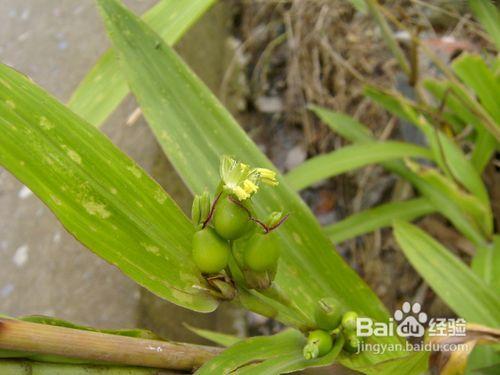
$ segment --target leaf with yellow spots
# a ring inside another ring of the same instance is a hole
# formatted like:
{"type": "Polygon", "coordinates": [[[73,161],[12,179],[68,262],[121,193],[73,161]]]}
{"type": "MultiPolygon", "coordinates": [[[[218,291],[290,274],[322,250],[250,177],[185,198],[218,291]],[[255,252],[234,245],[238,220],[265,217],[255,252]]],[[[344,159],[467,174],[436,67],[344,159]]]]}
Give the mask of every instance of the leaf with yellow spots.
{"type": "Polygon", "coordinates": [[[0,163],[36,194],[55,213],[66,229],[91,250],[119,268],[137,282],[159,296],[179,305],[198,311],[208,312],[215,309],[218,303],[203,291],[207,285],[191,259],[191,240],[194,229],[190,222],[175,203],[159,185],[94,127],[84,121],[22,75],[4,65],[0,65],[0,163]]]}

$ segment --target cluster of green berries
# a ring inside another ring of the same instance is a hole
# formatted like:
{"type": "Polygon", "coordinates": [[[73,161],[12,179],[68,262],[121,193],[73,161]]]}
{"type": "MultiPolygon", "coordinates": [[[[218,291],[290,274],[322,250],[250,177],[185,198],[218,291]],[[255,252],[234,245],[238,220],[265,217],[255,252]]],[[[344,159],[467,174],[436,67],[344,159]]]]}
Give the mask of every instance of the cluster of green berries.
{"type": "Polygon", "coordinates": [[[272,213],[267,220],[261,221],[255,218],[251,198],[258,191],[260,182],[273,186],[277,185],[274,172],[261,168],[252,168],[225,155],[222,159],[220,171],[221,181],[212,200],[208,192],[195,196],[192,208],[192,220],[197,229],[193,237],[192,250],[193,261],[202,273],[208,277],[212,277],[226,270],[226,274],[231,275],[230,263],[232,259],[247,282],[247,287],[254,288],[264,288],[269,286],[276,272],[280,251],[274,230],[287,219],[280,213],[272,213]]]}
{"type": "Polygon", "coordinates": [[[319,300],[315,310],[314,316],[317,329],[309,332],[306,345],[304,346],[303,353],[305,359],[314,359],[326,355],[332,350],[335,340],[342,335],[344,339],[343,349],[350,353],[354,353],[358,352],[361,342],[360,338],[356,336],[356,321],[358,316],[356,312],[350,311],[342,313],[338,303],[334,298],[324,298],[319,300]]]}

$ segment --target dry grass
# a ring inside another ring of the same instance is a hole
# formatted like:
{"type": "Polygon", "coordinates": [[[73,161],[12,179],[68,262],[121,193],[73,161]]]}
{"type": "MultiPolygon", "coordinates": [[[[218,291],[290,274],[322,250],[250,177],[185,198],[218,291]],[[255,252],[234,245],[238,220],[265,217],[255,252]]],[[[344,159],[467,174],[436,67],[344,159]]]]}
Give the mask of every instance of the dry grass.
{"type": "MultiPolygon", "coordinates": [[[[346,142],[333,133],[306,109],[309,102],[351,115],[370,127],[379,138],[386,139],[397,133],[399,122],[363,96],[363,86],[368,83],[387,88],[395,87],[396,80],[404,80],[395,60],[386,47],[378,29],[370,16],[357,12],[349,2],[344,0],[302,0],[272,1],[242,0],[233,2],[235,9],[234,31],[236,50],[235,57],[231,62],[221,89],[223,98],[239,98],[241,115],[250,133],[279,167],[286,170],[286,165],[283,161],[292,147],[300,147],[308,157],[342,147],[346,142]],[[239,74],[240,90],[228,85],[239,74]]],[[[397,248],[388,230],[383,230],[342,244],[336,248],[364,278],[391,310],[407,299],[423,302],[429,312],[436,309],[443,313],[440,302],[428,289],[397,248]]],[[[377,166],[373,166],[326,182],[304,192],[303,197],[325,224],[372,206],[393,199],[407,199],[413,194],[412,189],[377,166]]],[[[470,45],[484,40],[484,36],[468,14],[463,11],[464,2],[443,0],[431,3],[418,0],[388,0],[383,4],[391,16],[410,30],[420,30],[431,39],[444,34],[464,38],[470,45]]]]}

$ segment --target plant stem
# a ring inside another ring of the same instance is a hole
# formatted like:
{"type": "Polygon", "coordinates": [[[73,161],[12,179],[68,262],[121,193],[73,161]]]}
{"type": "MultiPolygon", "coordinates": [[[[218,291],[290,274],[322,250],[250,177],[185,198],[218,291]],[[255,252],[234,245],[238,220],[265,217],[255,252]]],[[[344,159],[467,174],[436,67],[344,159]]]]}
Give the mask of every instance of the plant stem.
{"type": "Polygon", "coordinates": [[[381,30],[382,36],[392,53],[397,60],[401,68],[406,75],[410,76],[411,73],[409,64],[407,59],[403,51],[398,44],[391,30],[389,25],[384,17],[381,13],[379,9],[380,7],[376,0],[365,0],[369,11],[381,30]]]}
{"type": "Polygon", "coordinates": [[[112,363],[125,365],[191,371],[197,368],[220,352],[220,348],[188,344],[183,344],[156,340],[144,339],[80,330],[21,321],[12,319],[0,318],[0,349],[20,351],[54,355],[91,361],[112,363]]]}

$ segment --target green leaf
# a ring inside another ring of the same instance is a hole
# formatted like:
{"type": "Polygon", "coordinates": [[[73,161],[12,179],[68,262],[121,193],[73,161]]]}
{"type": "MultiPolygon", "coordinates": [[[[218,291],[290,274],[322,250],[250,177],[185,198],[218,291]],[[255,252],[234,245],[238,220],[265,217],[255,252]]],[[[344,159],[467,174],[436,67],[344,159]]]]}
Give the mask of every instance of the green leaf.
{"type": "Polygon", "coordinates": [[[467,100],[458,87],[449,81],[440,81],[432,79],[425,79],[424,85],[438,101],[445,102],[446,106],[451,112],[446,111],[442,114],[450,121],[455,116],[459,118],[464,124],[471,124],[476,129],[476,138],[474,144],[474,148],[470,160],[475,169],[481,174],[494,153],[497,143],[495,139],[484,126],[480,117],[474,114],[463,102],[467,100]],[[457,95],[462,96],[462,100],[458,99],[457,95]],[[455,94],[449,94],[450,92],[455,94]]]}
{"type": "MultiPolygon", "coordinates": [[[[427,182],[418,175],[406,167],[403,162],[397,161],[388,161],[380,164],[385,168],[397,174],[408,181],[418,189],[422,195],[426,197],[437,210],[453,223],[456,228],[475,244],[483,244],[485,241],[476,224],[463,214],[462,208],[443,191],[431,184],[427,182]]],[[[366,143],[375,140],[373,136],[369,134],[367,127],[352,119],[347,116],[338,114],[323,108],[317,107],[312,107],[312,110],[333,130],[337,132],[350,141],[356,143],[366,143]]]]}
{"type": "Polygon", "coordinates": [[[491,217],[488,209],[474,196],[460,188],[457,184],[440,173],[437,169],[420,165],[407,160],[406,165],[423,180],[452,199],[462,211],[465,216],[477,227],[477,230],[482,232],[487,237],[491,228],[488,221],[484,219],[491,217]]]}
{"type": "Polygon", "coordinates": [[[186,324],[183,325],[192,332],[196,334],[201,337],[220,345],[226,347],[232,346],[239,342],[243,341],[245,339],[232,335],[226,334],[204,329],[196,328],[186,324]]]}
{"type": "Polygon", "coordinates": [[[273,374],[287,373],[301,370],[308,367],[326,366],[332,363],[341,351],[343,343],[343,339],[339,338],[336,342],[332,351],[323,357],[312,360],[304,360],[302,352],[306,340],[302,333],[296,330],[289,329],[272,336],[263,336],[250,338],[236,344],[202,366],[196,373],[197,375],[212,374],[224,374],[235,373],[248,375],[273,374]]]}
{"type": "Polygon", "coordinates": [[[407,375],[420,375],[426,373],[428,366],[428,361],[430,354],[428,351],[420,351],[418,352],[414,352],[404,357],[386,361],[367,367],[358,368],[357,370],[368,375],[398,375],[402,374],[407,375]]]}
{"type": "Polygon", "coordinates": [[[314,112],[318,117],[336,133],[340,134],[344,138],[355,143],[363,143],[372,142],[376,140],[369,128],[347,115],[329,110],[315,105],[309,105],[308,108],[314,112]]]}
{"type": "Polygon", "coordinates": [[[356,10],[362,13],[366,13],[367,11],[367,6],[364,0],[349,0],[349,1],[356,10]]]}
{"type": "Polygon", "coordinates": [[[329,177],[333,177],[346,172],[375,163],[379,163],[384,161],[409,157],[420,157],[432,159],[432,153],[428,149],[408,143],[392,141],[386,141],[384,142],[373,142],[365,144],[347,146],[327,154],[321,155],[308,160],[289,172],[285,177],[289,185],[296,190],[300,190],[329,177]]]}
{"type": "Polygon", "coordinates": [[[500,290],[500,235],[495,235],[491,244],[478,247],[472,260],[471,269],[480,277],[494,290],[500,290]]]}
{"type": "Polygon", "coordinates": [[[480,22],[489,34],[496,46],[500,51],[500,13],[493,2],[489,0],[469,0],[468,2],[471,9],[474,15],[480,22]]]}
{"type": "Polygon", "coordinates": [[[500,327],[500,299],[498,294],[491,289],[459,259],[435,240],[419,228],[406,222],[399,221],[394,224],[395,237],[409,261],[437,294],[459,315],[468,321],[495,327],[500,327]]]}
{"type": "MultiPolygon", "coordinates": [[[[379,104],[396,115],[406,120],[411,122],[423,131],[434,153],[434,158],[445,174],[454,179],[464,186],[480,200],[487,209],[490,205],[487,191],[485,186],[476,170],[465,156],[459,146],[451,139],[441,131],[427,121],[425,117],[419,114],[414,110],[409,102],[400,95],[385,92],[373,87],[368,87],[365,91],[366,95],[379,104]]],[[[492,229],[492,214],[490,214],[486,220],[486,224],[489,228],[490,233],[492,229]]]]}
{"type": "MultiPolygon", "coordinates": [[[[104,53],[96,64],[82,81],[72,95],[68,105],[73,111],[95,126],[100,126],[117,107],[129,92],[126,80],[121,73],[114,51],[111,49],[104,53]]],[[[143,20],[154,29],[167,44],[174,45],[195,22],[214,4],[216,0],[163,0],[144,14],[143,20]]]]}
{"type": "Polygon", "coordinates": [[[204,280],[191,259],[191,240],[194,228],[181,210],[156,182],[149,177],[141,168],[118,149],[98,130],[78,117],[28,79],[5,65],[0,65],[0,163],[33,191],[56,215],[69,232],[91,250],[122,270],[128,276],[154,293],[179,305],[198,311],[213,311],[218,304],[215,300],[192,286],[204,286],[204,280]]]}
{"type": "Polygon", "coordinates": [[[391,227],[393,220],[404,220],[409,221],[434,212],[436,210],[427,198],[417,198],[407,201],[386,203],[375,207],[352,215],[336,223],[324,227],[324,231],[329,237],[333,243],[339,243],[351,238],[385,227],[391,227]]]}
{"type": "MultiPolygon", "coordinates": [[[[213,192],[219,182],[218,169],[220,157],[224,154],[231,155],[253,166],[269,168],[273,166],[202,82],[195,76],[173,50],[163,43],[157,46],[157,35],[137,18],[114,1],[101,0],[99,3],[115,47],[119,51],[124,72],[149,124],[165,152],[190,189],[199,194],[206,188],[213,192]]],[[[323,296],[335,296],[341,305],[379,321],[388,321],[387,311],[378,298],[332,248],[331,244],[311,212],[296,193],[278,176],[280,185],[276,187],[263,187],[252,200],[258,217],[264,217],[272,211],[282,211],[291,213],[290,218],[276,232],[281,242],[282,252],[274,285],[279,294],[288,297],[286,301],[276,301],[301,316],[312,318],[315,304],[323,296]]],[[[276,318],[283,321],[283,317],[279,313],[276,318]]],[[[251,298],[258,299],[259,291],[251,298]]],[[[390,356],[397,356],[401,353],[391,353],[390,356]]]]}
{"type": "Polygon", "coordinates": [[[481,102],[482,106],[486,109],[493,118],[495,120],[497,128],[500,128],[500,107],[497,99],[500,94],[500,83],[496,78],[493,72],[488,67],[483,59],[478,55],[464,54],[453,61],[452,68],[459,78],[469,87],[473,90],[481,102]]]}

